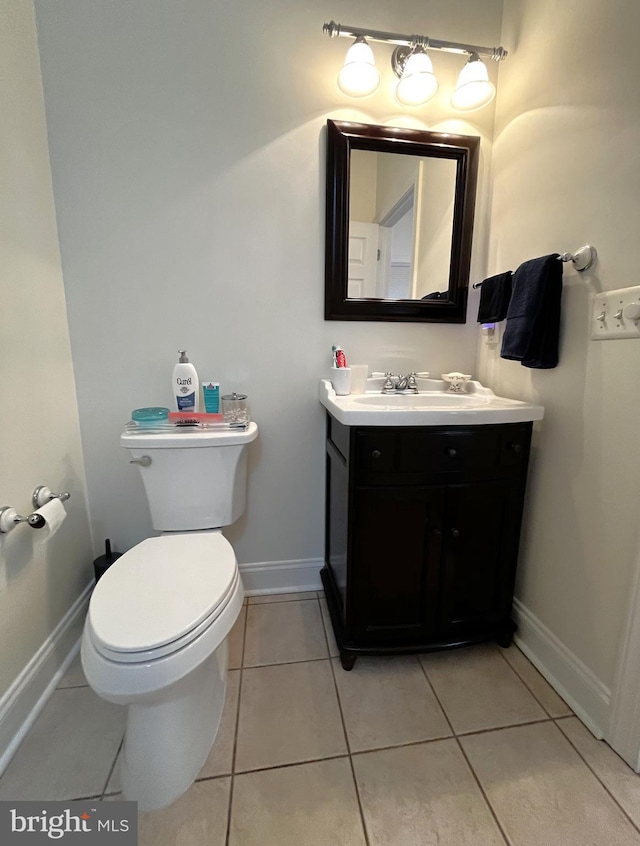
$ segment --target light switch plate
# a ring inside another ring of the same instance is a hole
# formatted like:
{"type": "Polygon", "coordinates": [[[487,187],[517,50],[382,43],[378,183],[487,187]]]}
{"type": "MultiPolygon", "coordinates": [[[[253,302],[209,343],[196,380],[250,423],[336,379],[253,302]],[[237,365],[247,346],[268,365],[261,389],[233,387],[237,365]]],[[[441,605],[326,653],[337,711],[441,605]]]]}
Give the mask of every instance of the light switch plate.
{"type": "Polygon", "coordinates": [[[636,286],[617,290],[608,291],[594,295],[591,322],[591,338],[602,340],[624,338],[640,338],[640,320],[636,321],[627,318],[621,314],[625,307],[633,303],[640,303],[640,286],[636,286]]]}

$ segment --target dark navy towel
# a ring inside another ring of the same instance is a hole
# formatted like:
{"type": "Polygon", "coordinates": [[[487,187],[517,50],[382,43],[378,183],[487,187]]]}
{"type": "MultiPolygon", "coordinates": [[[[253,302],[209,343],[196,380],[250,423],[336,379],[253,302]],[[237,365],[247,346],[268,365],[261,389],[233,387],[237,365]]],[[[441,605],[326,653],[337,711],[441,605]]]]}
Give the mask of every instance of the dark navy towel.
{"type": "Polygon", "coordinates": [[[485,279],[481,284],[481,291],[477,322],[482,323],[491,323],[501,321],[505,319],[512,292],[512,272],[508,271],[485,279]]]}
{"type": "Polygon", "coordinates": [[[558,363],[558,350],[562,285],[562,264],[557,253],[524,262],[514,273],[512,283],[512,294],[507,313],[507,321],[502,344],[501,357],[520,361],[524,366],[539,369],[555,368],[558,363]]]}

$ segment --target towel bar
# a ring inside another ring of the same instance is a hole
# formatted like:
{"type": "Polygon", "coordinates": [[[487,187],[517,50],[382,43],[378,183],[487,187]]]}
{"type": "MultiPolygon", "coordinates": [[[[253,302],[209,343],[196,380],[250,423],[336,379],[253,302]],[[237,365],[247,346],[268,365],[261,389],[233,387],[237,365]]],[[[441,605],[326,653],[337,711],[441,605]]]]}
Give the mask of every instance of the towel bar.
{"type": "Polygon", "coordinates": [[[597,257],[597,253],[596,248],[590,245],[585,245],[577,250],[573,253],[565,252],[560,257],[563,262],[567,262],[571,261],[577,271],[583,271],[591,267],[594,263],[597,257]]]}
{"type": "MultiPolygon", "coordinates": [[[[597,253],[596,248],[590,245],[585,245],[577,250],[573,253],[565,252],[558,256],[564,262],[572,262],[574,267],[578,271],[583,271],[589,269],[594,263],[597,257],[597,253]]],[[[475,289],[481,287],[482,281],[473,284],[471,288],[475,289]]]]}

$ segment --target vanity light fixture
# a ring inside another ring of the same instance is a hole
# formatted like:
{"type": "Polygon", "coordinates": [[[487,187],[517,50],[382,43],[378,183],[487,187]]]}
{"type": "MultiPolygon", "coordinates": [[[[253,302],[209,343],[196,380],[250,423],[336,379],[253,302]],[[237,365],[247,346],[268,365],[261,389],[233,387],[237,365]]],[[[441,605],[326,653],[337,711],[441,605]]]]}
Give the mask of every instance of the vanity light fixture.
{"type": "Polygon", "coordinates": [[[462,111],[472,111],[488,104],[495,97],[495,88],[489,80],[487,69],[481,57],[498,62],[507,57],[507,51],[502,47],[484,47],[434,39],[419,35],[409,35],[342,25],[332,21],[323,25],[323,32],[330,37],[347,37],[356,39],[348,50],[344,65],[338,77],[338,85],[343,92],[354,97],[367,96],[375,91],[380,81],[380,75],[374,64],[373,52],[368,41],[374,41],[396,45],[391,61],[393,71],[398,78],[395,95],[400,104],[410,106],[421,105],[429,101],[439,88],[427,50],[437,50],[465,55],[469,57],[461,72],[456,89],[451,99],[452,108],[462,111]]]}
{"type": "Polygon", "coordinates": [[[477,53],[472,53],[460,73],[455,91],[451,99],[451,105],[456,109],[462,111],[473,111],[483,107],[492,101],[495,96],[495,86],[489,81],[487,67],[482,61],[477,53]]]}
{"type": "Polygon", "coordinates": [[[380,75],[375,65],[373,51],[364,37],[358,36],[347,52],[344,64],[338,76],[338,85],[343,92],[354,97],[366,97],[375,91],[379,85],[380,75]]]}
{"type": "Polygon", "coordinates": [[[392,59],[392,65],[397,75],[396,67],[403,65],[395,92],[396,98],[400,104],[410,106],[422,105],[432,99],[438,89],[438,82],[433,72],[433,68],[430,58],[422,47],[418,46],[407,53],[406,48],[396,47],[392,59]]]}

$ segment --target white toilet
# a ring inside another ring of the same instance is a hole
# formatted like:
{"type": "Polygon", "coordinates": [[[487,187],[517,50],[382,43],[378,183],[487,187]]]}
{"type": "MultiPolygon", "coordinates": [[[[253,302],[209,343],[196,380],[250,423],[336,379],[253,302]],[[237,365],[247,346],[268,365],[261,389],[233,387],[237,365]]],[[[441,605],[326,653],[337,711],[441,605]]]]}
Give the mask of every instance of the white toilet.
{"type": "Polygon", "coordinates": [[[227,664],[227,637],[241,610],[244,592],[233,549],[219,528],[234,522],[245,509],[247,445],[258,436],[255,422],[245,430],[177,431],[173,433],[124,433],[121,441],[141,470],[154,528],[164,534],[145,540],[120,557],[103,575],[92,594],[82,640],[82,663],[89,684],[102,699],[128,706],[125,740],[120,765],[124,797],[138,802],[139,810],[152,810],[168,806],[190,787],[207,757],[217,733],[225,699],[227,664]]]}

